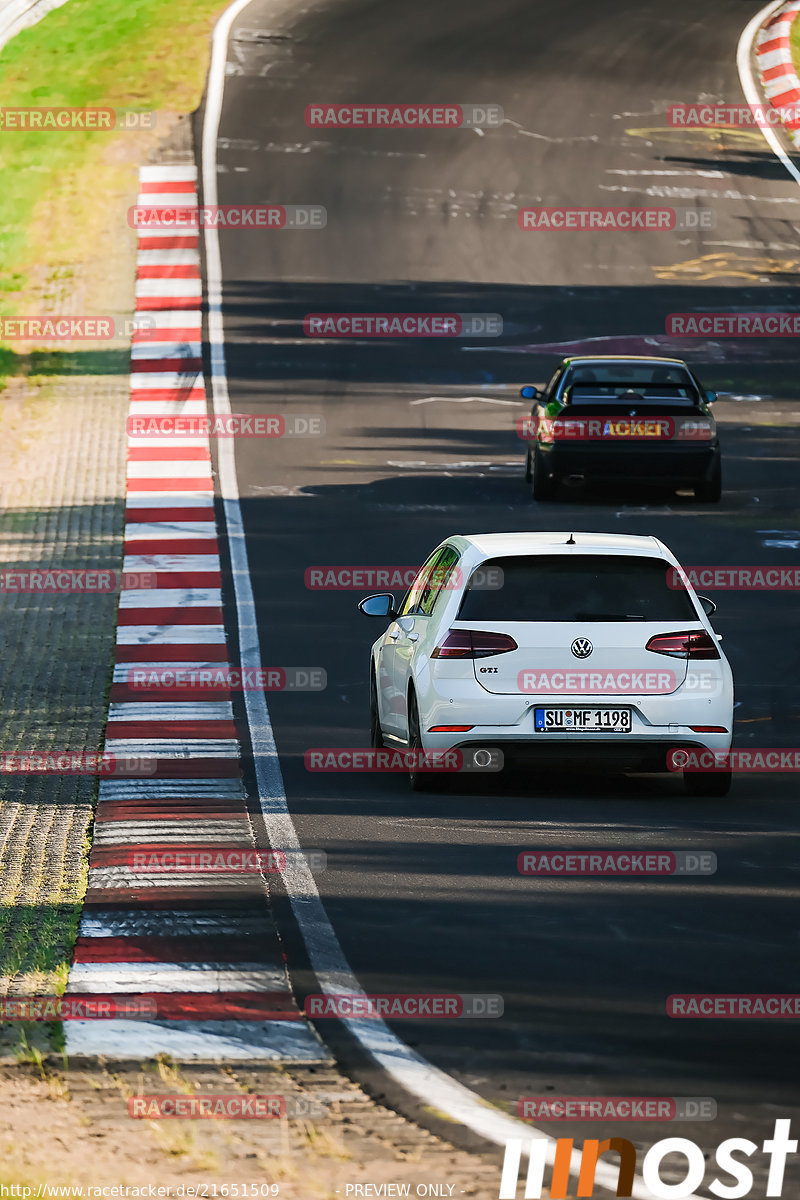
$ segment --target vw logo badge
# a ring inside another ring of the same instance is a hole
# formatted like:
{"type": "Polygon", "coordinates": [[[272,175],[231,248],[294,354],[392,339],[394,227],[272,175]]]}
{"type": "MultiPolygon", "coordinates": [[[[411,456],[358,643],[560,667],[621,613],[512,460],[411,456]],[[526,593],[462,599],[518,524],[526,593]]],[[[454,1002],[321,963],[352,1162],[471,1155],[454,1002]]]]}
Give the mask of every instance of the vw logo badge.
{"type": "Polygon", "coordinates": [[[574,639],[571,645],[571,652],[576,658],[583,659],[587,658],[593,653],[593,645],[589,639],[584,637],[574,639]]]}

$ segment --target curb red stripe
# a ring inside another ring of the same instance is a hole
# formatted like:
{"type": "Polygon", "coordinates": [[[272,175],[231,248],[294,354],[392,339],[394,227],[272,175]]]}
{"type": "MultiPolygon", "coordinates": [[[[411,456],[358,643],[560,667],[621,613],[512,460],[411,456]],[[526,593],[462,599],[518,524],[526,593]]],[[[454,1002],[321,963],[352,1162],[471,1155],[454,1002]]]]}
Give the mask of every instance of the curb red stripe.
{"type": "Polygon", "coordinates": [[[137,356],[131,358],[131,373],[180,371],[185,372],[202,370],[202,359],[197,357],[179,356],[156,358],[142,358],[137,356]]]}
{"type": "Polygon", "coordinates": [[[116,702],[131,702],[154,703],[174,701],[193,702],[206,700],[223,701],[232,701],[235,693],[225,688],[206,687],[193,689],[185,688],[178,689],[167,687],[155,688],[135,687],[131,684],[115,683],[111,685],[110,700],[116,702]]]}
{"type": "Polygon", "coordinates": [[[192,662],[203,661],[228,663],[228,648],[223,644],[194,644],[190,643],[172,644],[163,643],[156,646],[149,644],[128,645],[117,644],[115,659],[117,663],[153,662],[192,662]]]}
{"type": "Polygon", "coordinates": [[[198,720],[174,720],[109,721],[106,730],[106,739],[171,738],[179,739],[192,738],[236,739],[236,725],[232,720],[198,720]]]}
{"type": "Polygon", "coordinates": [[[202,555],[219,555],[219,543],[217,538],[197,537],[199,538],[144,538],[138,539],[126,538],[124,545],[124,554],[129,555],[183,554],[202,555]]]}
{"type": "MultiPolygon", "coordinates": [[[[149,872],[147,866],[133,866],[131,860],[134,854],[157,856],[164,854],[173,855],[177,852],[205,853],[214,854],[220,849],[218,843],[185,843],[181,845],[155,841],[151,843],[138,843],[96,847],[93,855],[92,868],[103,869],[110,867],[129,867],[132,871],[144,874],[152,873],[175,874],[180,878],[181,872],[149,872]]],[[[224,847],[224,851],[239,854],[257,853],[252,843],[245,845],[239,844],[224,847]]],[[[240,872],[234,870],[226,872],[219,872],[220,876],[237,875],[245,875],[260,876],[260,871],[240,872]]],[[[200,874],[209,874],[207,870],[196,872],[200,874]]]]}
{"type": "Polygon", "coordinates": [[[147,606],[119,608],[118,612],[118,624],[122,626],[147,624],[152,625],[193,625],[210,624],[221,625],[223,621],[223,612],[221,607],[194,607],[188,606],[172,608],[158,608],[147,606]]]}
{"type": "Polygon", "coordinates": [[[147,575],[148,584],[154,589],[162,590],[213,587],[221,587],[221,571],[215,571],[150,571],[146,568],[140,571],[133,571],[132,574],[147,575]]]}
{"type": "Polygon", "coordinates": [[[175,401],[182,402],[188,399],[205,401],[206,397],[204,384],[202,378],[192,380],[190,385],[182,387],[162,388],[132,388],[130,394],[131,404],[137,404],[145,402],[166,402],[175,401]]]}
{"type": "Polygon", "coordinates": [[[260,916],[263,909],[264,892],[262,879],[256,876],[257,888],[238,886],[215,885],[213,891],[197,887],[187,888],[174,888],[158,887],[157,894],[153,888],[142,886],[109,887],[90,883],[86,893],[85,910],[88,916],[92,915],[92,907],[113,910],[128,911],[139,907],[149,912],[175,910],[188,911],[206,911],[211,907],[238,910],[244,915],[253,915],[254,899],[258,899],[260,916]]]}
{"type": "MultiPolygon", "coordinates": [[[[196,446],[177,446],[173,447],[145,446],[131,446],[128,450],[128,461],[201,461],[211,463],[210,454],[206,444],[196,446]]],[[[159,516],[156,520],[163,519],[159,516]]]]}
{"type": "Polygon", "coordinates": [[[194,194],[197,190],[197,180],[156,180],[146,181],[139,179],[139,194],[174,194],[182,193],[194,194]]]}
{"type": "Polygon", "coordinates": [[[773,79],[784,77],[789,77],[794,73],[787,68],[791,65],[787,62],[783,62],[762,70],[762,80],[767,83],[773,79]]]}
{"type": "Polygon", "coordinates": [[[155,760],[156,768],[152,776],[143,776],[139,773],[128,775],[122,772],[114,778],[126,779],[181,779],[204,778],[240,778],[242,774],[241,765],[239,758],[213,757],[167,758],[143,753],[136,755],[129,752],[121,757],[151,757],[155,760]]]}
{"type": "Polygon", "coordinates": [[[214,519],[214,508],[212,503],[204,506],[190,507],[153,506],[149,507],[126,507],[124,519],[126,524],[133,523],[199,521],[206,522],[214,519]]]}
{"type": "Polygon", "coordinates": [[[138,266],[136,274],[137,279],[170,278],[185,278],[200,279],[199,266],[192,264],[165,264],[146,264],[138,266]]]}
{"type": "Polygon", "coordinates": [[[198,297],[168,296],[138,296],[136,300],[135,309],[141,311],[176,310],[197,309],[198,297]]]}
{"type": "Polygon", "coordinates": [[[188,325],[180,326],[157,325],[134,331],[132,342],[136,344],[166,342],[189,342],[201,340],[201,328],[199,324],[195,326],[188,325]]]}
{"type": "Polygon", "coordinates": [[[138,242],[138,250],[199,249],[199,238],[197,234],[176,234],[163,237],[158,237],[142,232],[138,242]]]}
{"type": "Polygon", "coordinates": [[[263,956],[263,939],[257,936],[239,936],[194,934],[189,936],[77,937],[74,962],[91,963],[220,962],[231,963],[239,961],[271,965],[270,960],[263,956]]]}
{"type": "Polygon", "coordinates": [[[128,492],[168,492],[172,491],[189,492],[213,492],[213,480],[209,477],[167,479],[157,477],[144,479],[134,478],[127,481],[128,492]]]}

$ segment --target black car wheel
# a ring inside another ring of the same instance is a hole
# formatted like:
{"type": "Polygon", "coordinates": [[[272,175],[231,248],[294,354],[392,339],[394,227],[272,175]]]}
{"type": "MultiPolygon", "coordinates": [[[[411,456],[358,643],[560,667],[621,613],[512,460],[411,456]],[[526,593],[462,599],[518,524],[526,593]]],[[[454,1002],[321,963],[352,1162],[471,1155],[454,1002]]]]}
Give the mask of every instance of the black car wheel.
{"type": "Polygon", "coordinates": [[[413,692],[411,692],[408,701],[408,720],[409,748],[412,753],[412,764],[409,769],[409,778],[411,789],[415,792],[442,792],[446,786],[447,781],[443,774],[438,772],[415,769],[413,763],[424,755],[421,737],[417,703],[413,692]]]}
{"type": "Polygon", "coordinates": [[[383,748],[385,744],[383,737],[379,714],[376,682],[374,670],[370,669],[370,747],[378,749],[383,748]]]}
{"type": "Polygon", "coordinates": [[[695,486],[695,496],[698,501],[709,503],[715,503],[720,501],[722,492],[721,458],[718,454],[715,459],[709,479],[702,481],[695,486]]]}
{"type": "Polygon", "coordinates": [[[534,500],[539,501],[546,501],[552,498],[557,488],[557,481],[547,475],[542,464],[541,456],[537,448],[528,454],[528,477],[531,493],[534,500]]]}

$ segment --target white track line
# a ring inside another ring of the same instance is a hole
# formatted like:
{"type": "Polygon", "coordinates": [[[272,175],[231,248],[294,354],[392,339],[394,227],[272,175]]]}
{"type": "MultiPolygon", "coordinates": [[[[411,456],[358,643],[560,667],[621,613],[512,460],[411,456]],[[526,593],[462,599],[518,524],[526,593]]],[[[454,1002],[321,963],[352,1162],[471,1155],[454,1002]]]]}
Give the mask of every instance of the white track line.
{"type": "MultiPolygon", "coordinates": [[[[260,804],[272,847],[299,851],[289,857],[282,878],[319,984],[325,994],[364,994],[333,929],[304,856],[288,807],[274,735],[264,693],[247,691],[244,698],[254,757],[260,804]]],[[[433,1108],[499,1146],[522,1137],[524,1146],[533,1139],[548,1140],[547,1163],[553,1165],[556,1140],[544,1131],[493,1110],[485,1100],[410,1049],[381,1019],[346,1020],[347,1028],[361,1046],[394,1081],[429,1108],[433,1108]]],[[[261,669],[261,655],[232,441],[219,439],[219,485],[225,516],[238,620],[241,668],[261,669]]],[[[216,148],[222,108],[228,39],[231,26],[251,0],[236,0],[221,17],[214,29],[202,140],[203,204],[218,204],[216,148]]],[[[204,226],[207,273],[208,313],[212,396],[215,415],[231,413],[227,381],[222,310],[222,275],[220,246],[217,227],[204,226]]],[[[596,1185],[617,1194],[618,1172],[610,1164],[599,1162],[596,1174],[596,1185]]],[[[658,1200],[638,1176],[631,1191],[636,1200],[658,1200]]],[[[573,1173],[580,1172],[581,1152],[574,1151],[571,1160],[573,1173]]],[[[684,1200],[701,1200],[694,1194],[684,1200]]]]}
{"type": "MultiPolygon", "coordinates": [[[[744,95],[751,107],[763,104],[760,91],[756,82],[752,67],[753,44],[760,28],[783,4],[783,0],[773,0],[754,16],[745,28],[740,38],[737,51],[737,66],[744,95]]],[[[775,131],[769,127],[761,127],[761,132],[772,150],[795,181],[800,185],[800,172],[784,149],[775,131]]]]}

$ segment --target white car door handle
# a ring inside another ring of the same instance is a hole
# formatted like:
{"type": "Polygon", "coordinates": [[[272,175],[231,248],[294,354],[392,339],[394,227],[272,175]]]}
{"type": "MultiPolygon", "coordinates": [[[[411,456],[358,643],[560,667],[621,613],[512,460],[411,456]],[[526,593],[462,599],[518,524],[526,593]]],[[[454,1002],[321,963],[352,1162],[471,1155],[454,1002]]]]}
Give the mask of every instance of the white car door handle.
{"type": "Polygon", "coordinates": [[[412,632],[407,635],[409,641],[415,642],[419,640],[419,634],[412,632]]]}
{"type": "Polygon", "coordinates": [[[389,638],[396,641],[400,636],[401,631],[391,631],[388,635],[389,638]]]}

